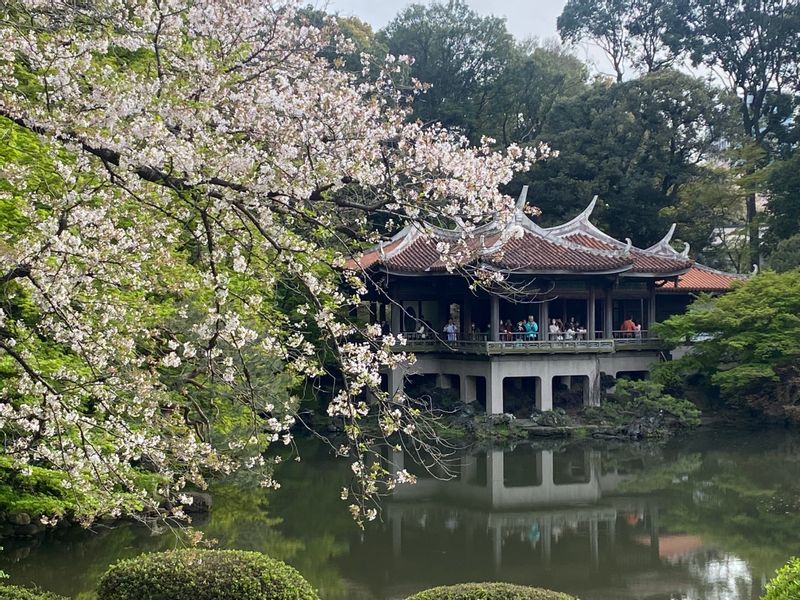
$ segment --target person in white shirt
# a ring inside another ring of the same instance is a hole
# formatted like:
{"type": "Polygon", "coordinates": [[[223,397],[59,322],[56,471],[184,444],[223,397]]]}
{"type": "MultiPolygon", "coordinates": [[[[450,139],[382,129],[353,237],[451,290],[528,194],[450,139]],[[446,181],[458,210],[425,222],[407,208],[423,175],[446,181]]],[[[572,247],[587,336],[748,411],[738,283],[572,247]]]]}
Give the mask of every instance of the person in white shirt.
{"type": "Polygon", "coordinates": [[[446,335],[447,341],[456,341],[457,337],[457,329],[452,319],[445,326],[443,331],[446,335]]]}

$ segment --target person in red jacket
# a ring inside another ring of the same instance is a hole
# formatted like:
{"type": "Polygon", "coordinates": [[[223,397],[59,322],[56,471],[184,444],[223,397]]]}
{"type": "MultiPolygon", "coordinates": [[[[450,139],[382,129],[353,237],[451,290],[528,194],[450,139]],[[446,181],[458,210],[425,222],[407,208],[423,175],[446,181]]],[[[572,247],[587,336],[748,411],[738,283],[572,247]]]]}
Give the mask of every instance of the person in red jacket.
{"type": "Polygon", "coordinates": [[[628,315],[621,325],[621,329],[623,337],[633,337],[633,334],[636,328],[636,324],[633,320],[631,315],[628,315]]]}

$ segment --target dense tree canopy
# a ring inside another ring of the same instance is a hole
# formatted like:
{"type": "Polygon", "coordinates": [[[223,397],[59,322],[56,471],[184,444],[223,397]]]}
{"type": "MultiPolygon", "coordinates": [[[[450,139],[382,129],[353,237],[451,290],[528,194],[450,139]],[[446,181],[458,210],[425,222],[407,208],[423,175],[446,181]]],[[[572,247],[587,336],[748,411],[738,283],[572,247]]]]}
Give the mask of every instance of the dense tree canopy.
{"type": "Polygon", "coordinates": [[[705,171],[703,162],[714,150],[714,143],[722,137],[726,127],[725,98],[702,81],[678,72],[667,70],[616,85],[599,81],[581,94],[559,101],[551,112],[540,137],[559,153],[558,160],[541,163],[529,174],[534,200],[543,212],[543,220],[553,223],[570,217],[583,208],[596,193],[607,207],[596,215],[600,223],[619,238],[630,237],[640,244],[653,243],[662,237],[669,223],[658,214],[661,209],[674,203],[682,186],[705,171]]]}
{"type": "MultiPolygon", "coordinates": [[[[208,472],[229,472],[242,466],[262,473],[261,485],[273,485],[265,449],[273,442],[290,443],[295,399],[287,392],[293,381],[323,375],[334,358],[337,378],[329,413],[346,421],[348,440],[340,452],[350,455],[360,491],[369,496],[407,477],[367,462],[370,446],[359,423],[368,413],[378,416],[383,436],[401,430],[419,437],[418,410],[400,397],[389,399],[379,388],[379,369],[406,358],[389,350],[395,340],[375,328],[359,329],[346,318],[366,286],[360,274],[344,270],[345,261],[382,235],[367,219],[378,213],[391,231],[407,218],[461,218],[469,228],[491,213],[509,214],[514,202],[497,190],[536,153],[512,147],[502,156],[435,127],[409,122],[405,96],[391,83],[406,61],[389,57],[373,82],[343,65],[355,50],[330,19],[317,28],[291,2],[102,0],[91,4],[14,0],[0,6],[0,135],[3,139],[4,207],[0,253],[0,365],[4,379],[0,419],[10,465],[24,475],[30,463],[60,470],[63,490],[79,490],[91,500],[79,505],[78,516],[160,509],[164,497],[176,497],[188,483],[202,486],[208,472]],[[362,397],[369,387],[377,400],[370,413],[362,397]]],[[[375,517],[361,494],[350,506],[357,519],[375,517]]]]}
{"type": "Polygon", "coordinates": [[[769,417],[800,421],[800,271],[795,270],[783,274],[765,273],[754,277],[718,299],[700,298],[686,314],[674,316],[656,327],[658,335],[675,344],[693,340],[693,351],[670,367],[685,372],[698,371],[706,376],[730,402],[747,406],[769,417]]]}
{"type": "MultiPolygon", "coordinates": [[[[675,31],[667,41],[675,49],[687,52],[695,66],[702,65],[715,70],[722,78],[729,90],[739,98],[738,109],[742,134],[766,149],[772,149],[786,136],[785,127],[794,123],[791,118],[792,96],[796,94],[800,76],[798,61],[800,54],[800,4],[795,0],[760,0],[744,2],[737,0],[724,0],[712,2],[705,0],[680,0],[677,10],[683,17],[677,22],[675,31]]],[[[760,223],[757,215],[756,194],[751,192],[746,201],[751,261],[756,263],[760,254],[760,223]]],[[[753,170],[763,165],[754,165],[753,170]]]]}
{"type": "Polygon", "coordinates": [[[412,115],[424,122],[438,122],[463,133],[476,144],[485,136],[495,139],[501,146],[534,141],[555,101],[580,89],[588,76],[585,65],[559,47],[516,42],[508,31],[504,20],[496,17],[482,17],[460,0],[428,5],[413,4],[400,13],[378,36],[392,54],[413,56],[410,73],[412,77],[429,85],[428,89],[416,99],[412,115]]]}
{"type": "Polygon", "coordinates": [[[676,15],[673,3],[662,0],[568,0],[556,24],[564,42],[590,41],[601,48],[611,63],[617,82],[622,82],[627,67],[632,66],[648,73],[672,66],[677,57],[675,51],[663,42],[675,24],[676,15]]]}

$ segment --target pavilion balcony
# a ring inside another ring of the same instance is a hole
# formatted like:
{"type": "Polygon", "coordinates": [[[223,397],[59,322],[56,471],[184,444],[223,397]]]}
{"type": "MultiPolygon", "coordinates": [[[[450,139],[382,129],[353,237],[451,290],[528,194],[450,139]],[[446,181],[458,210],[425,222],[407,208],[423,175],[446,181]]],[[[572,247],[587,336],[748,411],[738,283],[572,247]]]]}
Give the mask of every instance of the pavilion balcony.
{"type": "Polygon", "coordinates": [[[665,348],[662,341],[643,330],[638,336],[628,331],[614,331],[611,338],[602,338],[602,332],[597,332],[597,339],[586,339],[582,336],[564,340],[564,334],[547,334],[548,339],[528,340],[524,334],[507,334],[509,339],[497,341],[487,340],[487,334],[473,334],[449,341],[439,337],[423,336],[415,332],[404,333],[407,341],[404,346],[396,346],[397,350],[416,353],[442,353],[492,355],[523,354],[548,354],[611,353],[622,350],[659,350],[665,348]]]}

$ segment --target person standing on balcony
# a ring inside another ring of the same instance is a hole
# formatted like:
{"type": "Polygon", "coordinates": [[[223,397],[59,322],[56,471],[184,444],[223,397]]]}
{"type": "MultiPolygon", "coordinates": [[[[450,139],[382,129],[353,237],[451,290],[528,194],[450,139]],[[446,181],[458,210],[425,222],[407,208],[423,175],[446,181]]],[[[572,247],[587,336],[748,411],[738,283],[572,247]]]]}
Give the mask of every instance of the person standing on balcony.
{"type": "Polygon", "coordinates": [[[633,337],[633,333],[635,332],[636,326],[635,322],[633,320],[631,315],[628,315],[621,325],[622,337],[627,337],[625,338],[633,337]]]}
{"type": "Polygon", "coordinates": [[[561,336],[561,329],[558,324],[558,321],[554,318],[553,318],[549,327],[550,339],[553,340],[563,339],[563,336],[561,336]]]}
{"type": "Polygon", "coordinates": [[[524,327],[526,334],[526,340],[531,341],[536,340],[538,336],[539,326],[535,320],[533,315],[529,315],[527,320],[524,325],[524,327]]]}
{"type": "Polygon", "coordinates": [[[446,335],[447,341],[456,341],[457,337],[457,328],[452,319],[450,319],[448,323],[445,325],[443,330],[446,335]]]}

